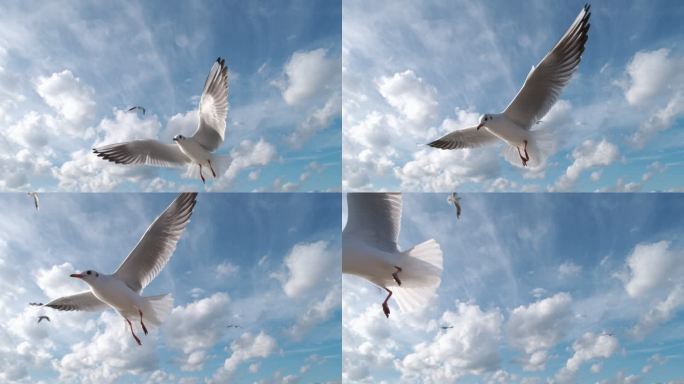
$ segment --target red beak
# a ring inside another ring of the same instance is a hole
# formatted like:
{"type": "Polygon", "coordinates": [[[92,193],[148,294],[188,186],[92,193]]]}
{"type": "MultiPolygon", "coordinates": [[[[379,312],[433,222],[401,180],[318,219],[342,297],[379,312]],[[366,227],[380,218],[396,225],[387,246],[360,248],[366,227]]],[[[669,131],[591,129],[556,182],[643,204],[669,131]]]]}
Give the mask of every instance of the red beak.
{"type": "Polygon", "coordinates": [[[480,123],[479,125],[478,123],[477,130],[478,130],[485,125],[483,124],[485,123],[480,123]]]}
{"type": "Polygon", "coordinates": [[[83,278],[83,275],[81,274],[71,274],[70,277],[79,278],[83,278]]]}

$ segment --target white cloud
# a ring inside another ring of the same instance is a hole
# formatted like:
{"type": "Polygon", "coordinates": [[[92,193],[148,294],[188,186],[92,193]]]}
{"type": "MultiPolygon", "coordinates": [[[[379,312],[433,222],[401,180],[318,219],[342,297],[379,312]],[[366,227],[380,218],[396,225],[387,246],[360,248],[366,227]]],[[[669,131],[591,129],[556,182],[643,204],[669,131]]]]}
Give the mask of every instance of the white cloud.
{"type": "Polygon", "coordinates": [[[630,105],[651,110],[653,106],[658,106],[630,138],[630,142],[638,148],[642,148],[650,138],[659,132],[671,127],[675,119],[684,114],[684,94],[682,90],[684,86],[684,75],[682,71],[684,67],[684,57],[672,55],[670,49],[663,48],[653,51],[638,51],[628,64],[626,70],[626,74],[629,79],[623,86],[625,90],[625,97],[630,105]]]}
{"type": "Polygon", "coordinates": [[[403,72],[396,73],[390,77],[382,77],[376,80],[377,89],[389,104],[395,108],[405,117],[410,121],[418,124],[425,123],[432,119],[436,116],[438,104],[437,101],[437,92],[435,88],[427,84],[411,70],[407,70],[403,72]]]}
{"type": "Polygon", "coordinates": [[[92,117],[95,111],[94,90],[88,86],[81,83],[80,79],[74,76],[70,70],[63,70],[62,72],[54,73],[48,77],[38,77],[34,82],[36,91],[50,107],[54,109],[69,122],[76,124],[82,124],[92,117]]]}
{"type": "Polygon", "coordinates": [[[247,332],[241,335],[240,338],[232,342],[230,348],[232,352],[231,356],[225,360],[223,365],[215,373],[210,383],[221,383],[228,382],[239,366],[243,363],[256,358],[265,358],[269,356],[275,351],[277,344],[275,339],[262,331],[256,335],[247,332]]]}
{"type": "Polygon", "coordinates": [[[333,118],[339,115],[341,106],[340,96],[339,93],[335,92],[322,107],[314,110],[285,140],[294,148],[301,148],[306,141],[319,131],[325,128],[329,125],[333,118]]]}
{"type": "Polygon", "coordinates": [[[331,313],[335,310],[339,308],[341,293],[338,285],[331,289],[321,301],[314,301],[297,320],[295,324],[287,332],[296,340],[301,340],[304,334],[321,322],[329,318],[331,313]]]}
{"type": "Polygon", "coordinates": [[[299,52],[295,52],[284,66],[285,84],[280,84],[283,98],[288,105],[298,105],[327,91],[333,90],[339,87],[340,67],[340,59],[327,57],[328,53],[326,49],[320,48],[311,51],[299,52]]]}
{"type": "Polygon", "coordinates": [[[626,265],[629,269],[629,278],[625,285],[625,288],[628,294],[633,297],[642,297],[658,289],[669,286],[674,278],[681,281],[682,271],[682,265],[681,260],[683,255],[679,252],[671,250],[669,241],[660,241],[655,243],[644,243],[638,244],[627,258],[626,265]]]}
{"type": "Polygon", "coordinates": [[[77,280],[68,276],[77,271],[70,263],[67,262],[60,265],[54,265],[48,269],[39,268],[35,275],[37,285],[41,288],[48,298],[53,299],[67,295],[80,292],[84,290],[83,284],[77,280]]]}
{"type": "Polygon", "coordinates": [[[575,382],[575,375],[584,363],[597,359],[606,359],[612,356],[618,349],[619,345],[618,340],[614,337],[606,334],[596,335],[588,331],[572,344],[572,348],[574,353],[567,361],[565,366],[555,375],[554,382],[565,383],[570,383],[575,382]]]}
{"type": "Polygon", "coordinates": [[[523,369],[527,371],[538,371],[543,370],[549,357],[548,351],[563,338],[572,319],[571,303],[572,299],[568,293],[558,293],[553,296],[530,304],[526,306],[519,306],[513,310],[507,324],[507,334],[510,344],[514,347],[524,352],[523,369]]]}
{"type": "Polygon", "coordinates": [[[239,266],[235,265],[228,261],[224,261],[216,267],[216,273],[219,278],[224,278],[236,276],[240,270],[239,266]]]}
{"type": "Polygon", "coordinates": [[[300,297],[326,281],[328,277],[339,271],[339,259],[330,248],[327,241],[319,241],[312,243],[306,243],[296,244],[284,259],[284,265],[287,269],[287,276],[283,278],[282,283],[283,289],[288,296],[293,298],[300,297]]]}
{"type": "Polygon", "coordinates": [[[571,261],[566,261],[559,266],[558,271],[560,277],[565,278],[570,277],[576,275],[580,273],[582,268],[578,265],[574,263],[571,261]]]}
{"type": "Polygon", "coordinates": [[[232,150],[230,154],[232,161],[229,167],[222,176],[218,178],[216,182],[212,185],[212,190],[223,190],[231,186],[233,182],[242,170],[257,167],[263,167],[269,164],[276,159],[277,154],[276,147],[263,139],[259,139],[258,141],[254,142],[250,140],[244,140],[232,150]]]}
{"type": "Polygon", "coordinates": [[[557,181],[552,189],[554,191],[565,191],[571,189],[579,177],[584,171],[597,166],[607,166],[613,163],[618,157],[618,147],[604,139],[597,143],[592,140],[586,140],[572,151],[572,156],[575,160],[567,169],[565,173],[557,181]]]}
{"type": "Polygon", "coordinates": [[[180,350],[184,353],[180,366],[183,371],[196,371],[201,369],[206,361],[206,352],[220,341],[225,331],[225,325],[231,317],[231,312],[227,309],[231,299],[226,293],[218,292],[209,297],[190,303],[185,306],[178,306],[173,309],[169,317],[164,324],[164,332],[166,336],[166,345],[180,350]]]}
{"type": "Polygon", "coordinates": [[[446,332],[441,332],[430,342],[422,342],[414,346],[414,352],[395,362],[396,368],[401,371],[402,379],[411,382],[418,380],[427,383],[452,383],[464,376],[470,374],[478,375],[496,371],[500,365],[499,346],[501,325],[503,320],[498,308],[484,312],[476,304],[457,303],[457,312],[446,311],[439,320],[454,327],[446,332]]]}

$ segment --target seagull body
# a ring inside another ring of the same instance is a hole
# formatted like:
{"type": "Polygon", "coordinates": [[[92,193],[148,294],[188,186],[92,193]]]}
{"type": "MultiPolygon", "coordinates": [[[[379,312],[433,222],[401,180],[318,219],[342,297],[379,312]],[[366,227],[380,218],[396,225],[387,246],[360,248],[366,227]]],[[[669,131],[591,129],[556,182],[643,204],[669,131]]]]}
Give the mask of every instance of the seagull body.
{"type": "Polygon", "coordinates": [[[141,345],[140,339],[135,335],[130,319],[139,320],[145,334],[149,333],[144,321],[152,325],[159,325],[172,309],[173,299],[171,295],[141,296],[142,291],[158,274],[170,259],[178,241],[188,223],[196,202],[196,193],[183,193],[152,223],[134,249],[113,274],[105,274],[90,270],[69,275],[83,281],[89,286],[89,290],[74,295],[61,297],[44,305],[59,310],[100,311],[110,307],[119,313],[126,321],[136,342],[141,345]]]}
{"type": "Polygon", "coordinates": [[[474,148],[503,140],[507,145],[504,155],[512,161],[519,157],[524,167],[531,161],[537,165],[543,161],[541,152],[545,149],[544,137],[537,131],[531,131],[532,127],[541,121],[558,99],[562,90],[577,69],[588,37],[590,10],[589,5],[585,5],[573,23],[555,46],[541,61],[536,67],[532,67],[522,87],[516,96],[502,113],[485,114],[480,117],[478,125],[460,130],[454,131],[428,144],[429,146],[442,149],[453,149],[474,148]]]}
{"type": "Polygon", "coordinates": [[[34,202],[35,209],[38,211],[39,209],[39,200],[38,193],[36,192],[28,192],[27,195],[32,197],[34,202]]]}
{"type": "Polygon", "coordinates": [[[382,305],[384,314],[388,317],[390,313],[388,301],[393,294],[397,303],[402,311],[409,312],[423,305],[439,285],[442,268],[442,253],[438,243],[433,238],[404,251],[399,250],[397,243],[401,219],[402,199],[400,194],[370,193],[347,193],[348,218],[343,234],[342,272],[359,276],[384,289],[388,294],[382,305]]]}
{"type": "Polygon", "coordinates": [[[461,207],[460,202],[461,198],[457,196],[457,192],[453,192],[447,199],[448,203],[455,206],[456,210],[457,219],[460,218],[461,212],[461,207]]]}
{"type": "Polygon", "coordinates": [[[47,316],[39,316],[37,322],[38,323],[39,323],[43,320],[48,320],[46,321],[50,322],[50,318],[47,316]]]}
{"type": "Polygon", "coordinates": [[[215,178],[228,167],[231,161],[230,156],[221,156],[213,154],[224,142],[228,105],[227,101],[228,89],[228,72],[223,59],[218,58],[212,67],[205,83],[199,106],[199,124],[193,136],[185,137],[180,134],[173,138],[174,144],[166,144],[156,140],[138,140],[101,146],[92,150],[99,157],[118,164],[130,164],[147,165],[163,167],[176,167],[191,166],[192,173],[195,165],[199,166],[199,176],[204,184],[205,180],[202,168],[207,167],[215,178]]]}
{"type": "Polygon", "coordinates": [[[133,106],[126,111],[129,112],[137,110],[140,110],[142,112],[143,116],[146,114],[146,109],[144,107],[140,106],[133,106]]]}

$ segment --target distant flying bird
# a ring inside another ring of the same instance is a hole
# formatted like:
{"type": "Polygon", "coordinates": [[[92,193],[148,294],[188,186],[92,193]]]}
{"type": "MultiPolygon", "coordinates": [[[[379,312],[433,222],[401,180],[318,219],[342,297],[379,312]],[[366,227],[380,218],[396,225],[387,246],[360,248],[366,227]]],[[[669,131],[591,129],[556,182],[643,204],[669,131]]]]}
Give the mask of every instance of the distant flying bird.
{"type": "Polygon", "coordinates": [[[30,302],[29,305],[32,306],[42,306],[43,304],[44,303],[40,303],[30,302]]]}
{"type": "Polygon", "coordinates": [[[148,334],[144,320],[153,325],[159,325],[172,309],[173,299],[170,294],[144,297],[139,294],[161,271],[170,259],[183,232],[189,221],[196,202],[197,193],[181,193],[170,205],[148,228],[133,250],[114,273],[109,276],[90,269],[83,273],[76,273],[69,276],[80,279],[89,285],[89,290],[76,294],[59,298],[49,302],[44,306],[66,311],[96,311],[105,310],[109,306],[119,313],[129,325],[133,337],[139,346],[141,340],[134,334],[130,318],[139,317],[143,332],[148,334]]]}
{"type": "Polygon", "coordinates": [[[230,324],[225,327],[229,328],[241,328],[241,326],[233,324],[230,324]]]}
{"type": "Polygon", "coordinates": [[[545,116],[558,99],[562,90],[578,67],[588,37],[590,10],[590,5],[585,5],[573,23],[555,46],[536,67],[532,67],[522,87],[514,99],[502,113],[481,115],[477,126],[454,131],[428,144],[429,146],[442,149],[453,149],[472,148],[502,140],[508,144],[503,154],[511,161],[515,161],[516,153],[525,167],[529,161],[538,164],[542,162],[541,150],[550,143],[541,143],[543,139],[539,131],[530,131],[533,125],[545,116]]]}
{"type": "Polygon", "coordinates": [[[453,326],[440,326],[441,329],[445,330],[450,329],[455,327],[453,326]]]}
{"type": "Polygon", "coordinates": [[[35,209],[38,211],[39,209],[39,200],[38,193],[36,192],[28,192],[27,195],[32,197],[34,202],[35,209]]]}
{"type": "Polygon", "coordinates": [[[459,219],[461,214],[461,207],[460,202],[461,198],[457,196],[457,192],[453,192],[447,199],[447,202],[455,206],[456,210],[457,219],[459,219]]]}
{"type": "Polygon", "coordinates": [[[395,193],[347,193],[348,218],[343,234],[342,273],[357,275],[386,290],[388,294],[382,305],[384,314],[389,318],[390,310],[387,302],[393,294],[397,303],[402,311],[409,312],[423,305],[440,284],[442,268],[442,252],[438,243],[433,238],[404,251],[399,250],[398,243],[402,211],[402,195],[395,193]]]}
{"type": "Polygon", "coordinates": [[[47,316],[39,316],[38,319],[37,323],[39,323],[43,320],[48,320],[46,321],[50,322],[50,318],[47,316]]]}
{"type": "Polygon", "coordinates": [[[205,182],[202,170],[203,166],[208,167],[215,179],[231,162],[230,156],[219,156],[212,153],[222,145],[224,140],[228,107],[227,99],[228,91],[228,74],[224,59],[218,58],[212,67],[205,83],[199,106],[199,124],[193,136],[189,138],[179,134],[173,138],[174,144],[165,144],[156,140],[138,140],[101,146],[92,150],[96,155],[106,160],[119,164],[132,164],[168,167],[199,166],[199,176],[203,183],[205,182]]]}
{"type": "Polygon", "coordinates": [[[142,112],[143,116],[146,114],[146,109],[144,107],[140,106],[133,106],[126,111],[129,112],[136,110],[140,110],[142,112]]]}

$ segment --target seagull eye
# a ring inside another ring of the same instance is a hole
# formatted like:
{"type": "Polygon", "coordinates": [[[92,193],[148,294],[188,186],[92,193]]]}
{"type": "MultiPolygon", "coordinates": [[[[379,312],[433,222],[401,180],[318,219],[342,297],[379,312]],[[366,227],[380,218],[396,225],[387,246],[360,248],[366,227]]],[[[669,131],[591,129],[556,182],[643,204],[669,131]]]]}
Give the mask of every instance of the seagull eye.
{"type": "Polygon", "coordinates": [[[91,271],[89,271],[85,272],[89,275],[91,275],[91,271]]]}

